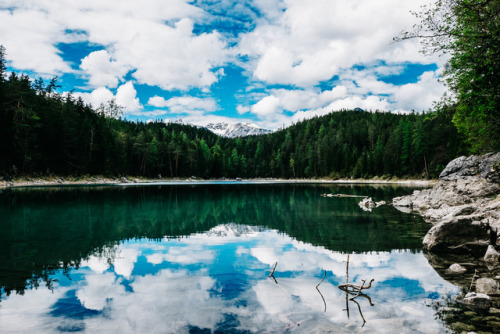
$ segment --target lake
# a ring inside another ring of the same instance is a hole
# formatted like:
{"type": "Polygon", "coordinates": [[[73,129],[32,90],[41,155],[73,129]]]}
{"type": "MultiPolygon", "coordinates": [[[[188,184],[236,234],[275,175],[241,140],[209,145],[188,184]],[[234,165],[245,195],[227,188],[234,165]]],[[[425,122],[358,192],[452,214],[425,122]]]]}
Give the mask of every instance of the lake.
{"type": "Polygon", "coordinates": [[[126,185],[117,186],[14,188],[0,191],[0,333],[47,333],[70,332],[99,333],[354,333],[445,333],[450,331],[437,314],[436,307],[459,293],[459,288],[445,280],[431,267],[421,250],[422,238],[430,227],[418,216],[400,212],[388,205],[364,212],[358,205],[360,198],[328,198],[320,196],[323,192],[370,196],[379,202],[414,191],[409,187],[356,185],[219,183],[186,183],[180,184],[126,185]],[[349,255],[348,282],[360,284],[374,280],[371,287],[353,300],[337,287],[346,281],[346,262],[349,255]]]}

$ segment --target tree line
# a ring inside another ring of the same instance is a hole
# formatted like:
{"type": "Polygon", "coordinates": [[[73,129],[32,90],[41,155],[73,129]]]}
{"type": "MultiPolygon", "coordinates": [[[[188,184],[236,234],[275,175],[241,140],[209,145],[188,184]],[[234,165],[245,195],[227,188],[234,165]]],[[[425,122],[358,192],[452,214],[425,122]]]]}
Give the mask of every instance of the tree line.
{"type": "MultiPolygon", "coordinates": [[[[204,178],[243,177],[315,178],[319,177],[340,178],[368,178],[376,176],[421,177],[436,177],[448,161],[461,152],[462,141],[451,121],[453,112],[400,115],[390,113],[344,110],[303,121],[271,134],[232,139],[220,137],[206,129],[188,125],[157,122],[144,123],[119,119],[120,109],[113,101],[96,109],[70,94],[57,94],[57,77],[46,83],[42,79],[32,80],[28,75],[13,73],[7,76],[3,72],[0,81],[0,173],[11,176],[22,175],[42,176],[47,175],[89,175],[165,177],[186,177],[195,176],[204,178]]],[[[1,60],[3,71],[5,62],[1,60]]]]}

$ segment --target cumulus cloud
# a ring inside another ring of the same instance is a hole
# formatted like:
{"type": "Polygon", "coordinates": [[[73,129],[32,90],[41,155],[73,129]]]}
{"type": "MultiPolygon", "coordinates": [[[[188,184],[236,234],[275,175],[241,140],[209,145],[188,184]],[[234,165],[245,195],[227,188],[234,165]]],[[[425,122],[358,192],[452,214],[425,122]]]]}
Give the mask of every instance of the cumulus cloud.
{"type": "Polygon", "coordinates": [[[265,117],[268,116],[275,114],[279,112],[280,100],[276,96],[272,95],[265,97],[259,101],[254,105],[251,108],[251,112],[259,116],[265,117]]]}
{"type": "Polygon", "coordinates": [[[438,101],[447,90],[445,86],[439,81],[441,70],[429,71],[422,74],[415,83],[410,83],[402,85],[396,85],[382,81],[380,76],[383,72],[383,76],[400,74],[404,70],[402,66],[391,68],[384,66],[376,66],[362,69],[350,69],[342,71],[338,85],[329,90],[321,91],[318,87],[298,89],[270,89],[269,95],[260,98],[255,104],[251,106],[250,111],[260,119],[259,125],[270,128],[275,128],[313,117],[327,114],[333,111],[359,108],[369,111],[390,111],[397,112],[426,111],[432,107],[434,101],[438,101]],[[288,115],[284,115],[283,111],[287,111],[288,115]]]}
{"type": "Polygon", "coordinates": [[[445,89],[437,81],[438,72],[422,75],[417,82],[401,86],[385,83],[380,77],[403,74],[408,63],[437,64],[440,68],[447,57],[425,57],[419,53],[420,46],[416,39],[394,44],[391,39],[405,29],[410,29],[417,20],[409,13],[430,0],[381,0],[376,2],[368,0],[318,0],[311,3],[300,0],[258,0],[250,3],[226,0],[215,3],[203,0],[148,0],[144,2],[125,0],[117,4],[94,0],[75,0],[62,7],[57,2],[42,0],[3,0],[0,4],[0,39],[7,49],[9,63],[14,69],[28,70],[47,76],[68,73],[87,79],[89,93],[76,93],[96,107],[114,97],[130,116],[154,117],[166,114],[182,114],[183,119],[201,123],[223,119],[226,111],[219,108],[217,100],[224,98],[223,85],[240,83],[229,78],[226,83],[219,79],[232,73],[223,69],[227,65],[243,68],[243,79],[234,108],[239,115],[249,114],[253,121],[262,126],[273,128],[307,117],[345,108],[381,109],[390,111],[427,110],[445,89]],[[134,85],[156,86],[176,96],[188,91],[190,95],[203,94],[203,98],[189,96],[166,99],[159,94],[150,98],[145,108],[141,103],[134,85]],[[101,50],[86,53],[76,60],[71,51],[64,51],[62,44],[81,43],[101,50]],[[333,80],[337,81],[333,89],[318,89],[333,80]],[[222,86],[210,92],[218,81],[222,86]],[[72,69],[73,62],[80,70],[72,69]]]}
{"type": "Polygon", "coordinates": [[[115,87],[122,76],[129,70],[133,71],[133,77],[140,83],[156,86],[169,90],[193,87],[208,87],[218,80],[218,74],[215,68],[223,64],[227,58],[226,44],[219,33],[215,31],[197,35],[193,33],[193,20],[199,20],[205,15],[202,10],[182,0],[170,0],[167,4],[160,0],[148,0],[147,3],[128,0],[113,5],[97,1],[74,1],[62,7],[57,2],[25,0],[23,1],[4,1],[0,9],[0,39],[9,51],[14,67],[22,69],[30,69],[36,72],[50,73],[69,72],[71,68],[62,59],[56,46],[60,43],[70,43],[83,40],[89,43],[102,46],[107,50],[90,53],[82,61],[82,68],[89,77],[91,86],[115,87]],[[25,52],[28,44],[32,52],[25,52]]]}
{"type": "Polygon", "coordinates": [[[118,105],[124,107],[125,110],[129,112],[137,112],[143,108],[137,97],[137,92],[132,82],[130,81],[118,87],[116,95],[116,101],[118,105]]]}
{"type": "Polygon", "coordinates": [[[446,88],[442,83],[438,81],[439,73],[430,71],[422,74],[419,78],[418,82],[404,85],[398,87],[394,97],[398,105],[400,110],[410,110],[414,109],[418,111],[428,109],[432,106],[433,102],[438,101],[443,94],[448,90],[446,88]]]}
{"type": "Polygon", "coordinates": [[[175,97],[165,100],[165,98],[158,96],[154,96],[149,99],[148,104],[158,108],[169,108],[170,113],[183,114],[202,114],[207,112],[211,112],[216,111],[218,107],[216,101],[212,98],[200,98],[191,96],[187,96],[175,97]]]}
{"type": "Polygon", "coordinates": [[[255,59],[249,66],[256,79],[275,84],[291,84],[301,86],[311,86],[328,79],[337,74],[343,68],[349,68],[356,64],[370,62],[376,59],[392,63],[404,61],[413,61],[427,63],[433,62],[436,58],[426,58],[418,53],[418,41],[408,41],[397,44],[391,43],[393,37],[398,35],[403,28],[410,28],[416,19],[409,12],[425,2],[418,0],[408,1],[386,0],[374,2],[366,0],[344,1],[319,0],[312,3],[298,0],[285,1],[286,8],[282,16],[272,22],[264,21],[253,31],[241,36],[240,52],[255,59]]]}
{"type": "Polygon", "coordinates": [[[90,53],[89,55],[82,59],[80,67],[89,77],[89,84],[96,87],[103,86],[113,88],[117,87],[119,82],[128,71],[127,67],[120,65],[117,61],[113,61],[106,50],[101,50],[90,53]]]}
{"type": "MultiPolygon", "coordinates": [[[[41,75],[54,75],[67,72],[71,72],[71,68],[61,57],[58,50],[55,46],[56,42],[61,41],[63,34],[63,27],[58,23],[53,21],[51,16],[44,12],[34,10],[26,9],[11,11],[2,8],[8,8],[8,3],[4,4],[0,4],[0,40],[7,50],[8,59],[11,60],[11,65],[15,68],[34,71],[41,75]]],[[[21,4],[13,2],[11,5],[15,8],[21,4]]]]}
{"type": "Polygon", "coordinates": [[[76,92],[73,94],[77,97],[81,97],[84,102],[91,105],[95,108],[99,107],[101,104],[105,104],[114,98],[114,94],[108,89],[104,87],[100,87],[96,89],[89,93],[81,92],[76,92]]]}
{"type": "Polygon", "coordinates": [[[100,87],[89,93],[79,92],[73,93],[77,97],[81,97],[85,103],[90,104],[95,108],[97,108],[102,104],[107,104],[110,100],[115,99],[117,104],[123,108],[125,113],[136,113],[141,111],[143,107],[137,96],[137,92],[132,82],[129,81],[117,88],[116,95],[109,89],[104,87],[100,87]]]}

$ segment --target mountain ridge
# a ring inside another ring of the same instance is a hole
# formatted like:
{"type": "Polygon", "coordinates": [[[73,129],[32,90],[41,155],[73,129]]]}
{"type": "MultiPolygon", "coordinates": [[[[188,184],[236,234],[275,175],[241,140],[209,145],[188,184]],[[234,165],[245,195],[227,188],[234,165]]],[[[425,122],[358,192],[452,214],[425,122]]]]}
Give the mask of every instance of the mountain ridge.
{"type": "Polygon", "coordinates": [[[223,122],[216,123],[210,123],[203,127],[209,130],[218,135],[229,138],[243,137],[247,136],[268,134],[274,132],[271,130],[265,129],[258,126],[252,123],[236,123],[232,124],[223,122]]]}

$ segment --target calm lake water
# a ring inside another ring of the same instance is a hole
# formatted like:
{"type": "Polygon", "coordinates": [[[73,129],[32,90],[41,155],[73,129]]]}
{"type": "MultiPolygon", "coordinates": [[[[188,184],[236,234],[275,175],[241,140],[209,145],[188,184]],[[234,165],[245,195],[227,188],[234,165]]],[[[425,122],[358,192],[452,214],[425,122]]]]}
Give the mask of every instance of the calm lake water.
{"type": "Polygon", "coordinates": [[[447,328],[436,314],[436,305],[458,293],[458,288],[441,278],[429,264],[420,249],[423,236],[430,226],[417,216],[400,212],[387,205],[366,213],[358,207],[359,198],[324,198],[321,193],[340,193],[371,196],[376,200],[388,200],[414,190],[403,187],[347,185],[239,184],[203,184],[6,189],[0,193],[0,333],[47,333],[70,332],[99,333],[347,333],[446,333],[447,328]],[[374,279],[373,286],[351,302],[338,286],[346,281],[346,259],[349,254],[349,281],[357,284],[374,279]],[[268,277],[277,261],[274,277],[268,277]]]}

